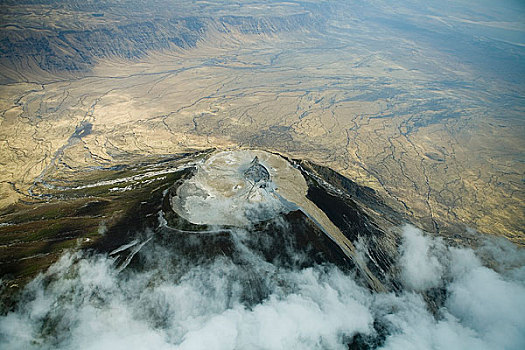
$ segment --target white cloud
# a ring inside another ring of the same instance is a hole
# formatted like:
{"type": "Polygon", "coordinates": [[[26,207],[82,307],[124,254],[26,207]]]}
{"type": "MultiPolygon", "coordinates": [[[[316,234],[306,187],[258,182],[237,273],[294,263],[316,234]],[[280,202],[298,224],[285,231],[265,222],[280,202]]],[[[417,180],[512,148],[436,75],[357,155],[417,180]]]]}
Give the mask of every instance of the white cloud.
{"type": "MultiPolygon", "coordinates": [[[[406,284],[414,290],[423,290],[430,287],[436,287],[446,279],[448,283],[444,287],[448,296],[444,306],[440,309],[437,319],[428,312],[420,294],[406,292],[400,297],[393,297],[385,303],[399,309],[386,317],[397,330],[387,340],[384,348],[391,349],[523,349],[525,345],[525,289],[521,280],[505,280],[503,276],[484,266],[471,249],[445,247],[442,241],[423,236],[420,231],[412,227],[404,227],[405,242],[401,250],[402,254],[401,264],[403,269],[402,276],[406,284]]],[[[514,254],[516,257],[506,256],[506,261],[514,261],[523,251],[510,249],[505,245],[507,254],[514,254]]],[[[497,247],[493,245],[492,254],[501,255],[504,250],[496,251],[497,247]]]]}
{"type": "Polygon", "coordinates": [[[208,263],[194,266],[181,274],[167,268],[173,253],[151,241],[140,254],[153,254],[151,260],[158,262],[152,270],[136,271],[128,269],[119,274],[113,259],[102,255],[89,257],[78,254],[67,254],[43,276],[38,277],[28,286],[18,309],[0,318],[0,341],[3,349],[55,348],[62,349],[152,349],[347,349],[347,344],[356,333],[372,337],[377,334],[373,327],[374,321],[383,325],[387,334],[381,346],[386,349],[521,349],[525,344],[525,290],[521,281],[515,281],[484,266],[472,250],[446,247],[442,241],[427,237],[414,227],[405,227],[400,263],[401,276],[407,289],[400,293],[375,294],[362,287],[349,275],[332,266],[317,266],[295,270],[269,264],[255,251],[251,251],[245,243],[249,238],[248,233],[233,232],[243,263],[238,264],[223,256],[208,263]],[[447,299],[436,316],[429,312],[423,296],[427,288],[437,287],[445,289],[447,299]],[[258,288],[251,282],[254,275],[268,292],[266,297],[254,304],[243,302],[244,298],[258,288]]]}
{"type": "Polygon", "coordinates": [[[443,267],[437,257],[443,249],[442,243],[437,240],[432,240],[422,235],[420,230],[412,226],[407,225],[403,229],[403,243],[401,249],[400,266],[402,270],[401,275],[401,279],[406,288],[416,291],[423,291],[430,288],[438,286],[441,282],[441,278],[443,271],[443,267]]]}

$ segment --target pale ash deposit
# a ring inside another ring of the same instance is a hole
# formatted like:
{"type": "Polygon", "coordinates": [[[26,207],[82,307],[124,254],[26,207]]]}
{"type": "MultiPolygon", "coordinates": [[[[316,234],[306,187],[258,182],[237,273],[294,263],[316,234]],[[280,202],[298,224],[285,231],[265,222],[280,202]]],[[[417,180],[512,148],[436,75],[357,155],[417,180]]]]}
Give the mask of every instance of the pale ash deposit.
{"type": "Polygon", "coordinates": [[[369,284],[376,290],[383,291],[384,287],[357,255],[353,244],[332,222],[319,208],[306,197],[308,186],[300,171],[281,156],[260,150],[230,150],[217,152],[197,167],[197,172],[192,178],[184,182],[177,190],[177,196],[172,198],[172,206],[174,211],[189,222],[196,224],[239,226],[245,226],[255,221],[266,220],[293,209],[300,209],[322,229],[359,268],[367,278],[369,284]],[[254,178],[255,169],[259,169],[259,174],[254,178]],[[264,176],[266,170],[269,176],[264,176]]]}

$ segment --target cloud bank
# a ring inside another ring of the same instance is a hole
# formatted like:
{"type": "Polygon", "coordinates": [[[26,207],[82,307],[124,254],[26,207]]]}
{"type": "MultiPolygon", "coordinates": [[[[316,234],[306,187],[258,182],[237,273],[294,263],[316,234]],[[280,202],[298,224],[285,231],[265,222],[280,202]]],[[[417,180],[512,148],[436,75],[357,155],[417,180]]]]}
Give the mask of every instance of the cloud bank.
{"type": "Polygon", "coordinates": [[[403,228],[403,242],[400,248],[399,278],[404,288],[402,292],[375,294],[359,285],[352,276],[331,265],[315,265],[300,269],[268,263],[256,250],[249,248],[249,235],[241,230],[234,232],[237,258],[219,256],[197,265],[179,263],[177,270],[171,268],[173,259],[180,259],[168,249],[151,241],[137,254],[143,268],[127,268],[119,273],[115,258],[101,255],[66,254],[45,274],[38,277],[28,285],[16,310],[0,318],[0,342],[2,349],[153,349],[348,349],[348,344],[387,349],[523,349],[525,345],[525,284],[523,278],[524,254],[511,245],[495,243],[488,244],[477,251],[447,247],[441,240],[429,238],[410,225],[403,228]],[[498,272],[483,265],[480,256],[485,259],[497,256],[498,272]],[[437,300],[434,310],[427,300],[437,300]]]}

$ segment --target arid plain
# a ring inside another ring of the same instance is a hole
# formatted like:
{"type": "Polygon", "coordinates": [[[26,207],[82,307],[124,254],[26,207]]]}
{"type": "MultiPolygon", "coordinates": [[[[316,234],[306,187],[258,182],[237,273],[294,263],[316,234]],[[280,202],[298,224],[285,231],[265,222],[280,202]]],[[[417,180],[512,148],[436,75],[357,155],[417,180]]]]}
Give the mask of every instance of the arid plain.
{"type": "MultiPolygon", "coordinates": [[[[43,69],[35,55],[18,61],[4,55],[0,91],[0,204],[4,209],[20,200],[33,201],[35,185],[53,179],[65,180],[94,167],[125,163],[142,156],[163,155],[208,148],[260,148],[328,166],[361,184],[377,190],[389,203],[428,231],[452,234],[465,226],[484,233],[504,236],[521,245],[525,244],[524,193],[524,140],[522,67],[514,68],[505,60],[494,66],[490,57],[478,57],[483,51],[460,41],[443,49],[437,44],[415,34],[411,37],[400,35],[406,29],[392,24],[388,30],[378,24],[383,18],[346,13],[328,5],[329,19],[310,17],[311,23],[297,25],[281,18],[308,15],[308,7],[295,2],[285,3],[266,9],[256,2],[237,11],[232,4],[216,16],[243,15],[247,10],[255,24],[235,23],[217,25],[215,20],[200,28],[193,44],[167,44],[124,57],[120,41],[115,41],[116,52],[92,56],[86,66],[74,69],[43,69]],[[462,60],[467,49],[477,57],[470,61],[462,60]]],[[[115,14],[106,13],[105,17],[82,10],[71,9],[62,13],[54,9],[42,25],[81,30],[123,20],[115,14]]],[[[26,29],[38,22],[40,8],[19,5],[3,13],[4,34],[15,35],[14,24],[26,29]],[[27,15],[12,14],[14,8],[27,15]]],[[[428,21],[441,36],[441,26],[465,24],[457,19],[389,12],[385,10],[383,19],[404,16],[411,21],[428,21]]],[[[520,57],[524,50],[517,46],[509,57],[520,57]]],[[[128,22],[137,22],[133,15],[123,14],[128,22]]]]}

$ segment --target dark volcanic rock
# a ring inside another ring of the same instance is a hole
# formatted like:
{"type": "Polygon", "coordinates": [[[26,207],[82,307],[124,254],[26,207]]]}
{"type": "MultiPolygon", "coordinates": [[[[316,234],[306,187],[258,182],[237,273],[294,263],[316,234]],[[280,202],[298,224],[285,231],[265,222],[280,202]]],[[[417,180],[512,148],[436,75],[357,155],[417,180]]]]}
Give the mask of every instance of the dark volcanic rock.
{"type": "Polygon", "coordinates": [[[317,205],[353,244],[361,247],[364,251],[368,268],[385,286],[395,289],[400,285],[390,277],[395,274],[395,265],[399,242],[398,236],[391,230],[394,225],[399,225],[405,220],[402,216],[384,203],[378,195],[370,188],[361,186],[328,168],[307,162],[300,162],[300,169],[308,184],[307,198],[317,205]]]}
{"type": "Polygon", "coordinates": [[[266,182],[270,180],[270,175],[267,169],[261,164],[260,163],[258,157],[256,156],[252,161],[249,168],[244,172],[244,176],[249,180],[253,181],[254,183],[255,184],[261,182],[266,182]]]}

